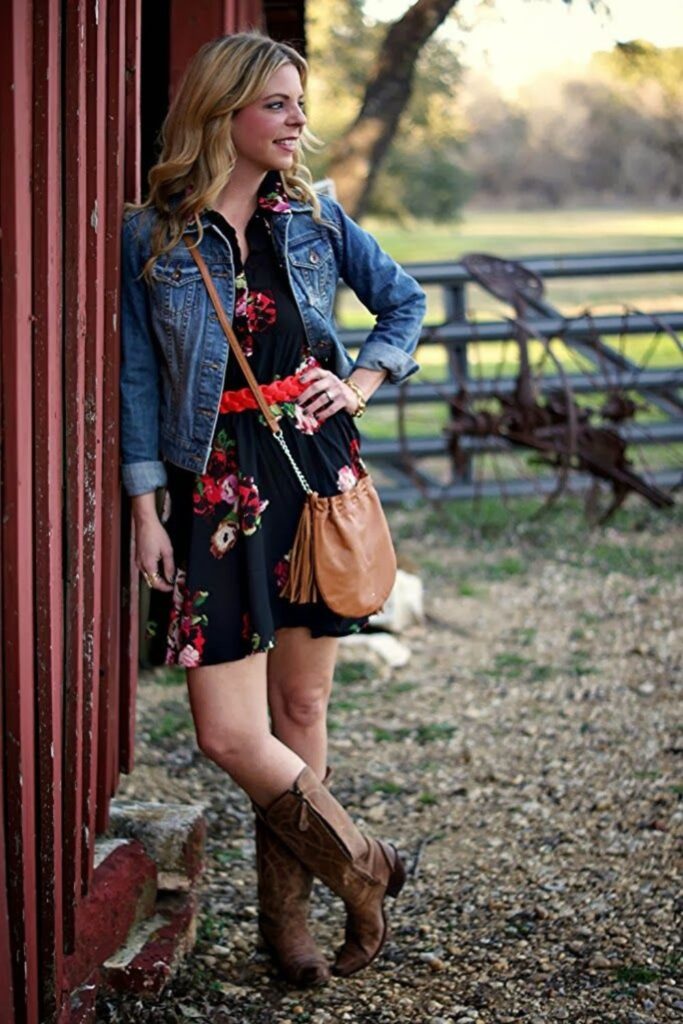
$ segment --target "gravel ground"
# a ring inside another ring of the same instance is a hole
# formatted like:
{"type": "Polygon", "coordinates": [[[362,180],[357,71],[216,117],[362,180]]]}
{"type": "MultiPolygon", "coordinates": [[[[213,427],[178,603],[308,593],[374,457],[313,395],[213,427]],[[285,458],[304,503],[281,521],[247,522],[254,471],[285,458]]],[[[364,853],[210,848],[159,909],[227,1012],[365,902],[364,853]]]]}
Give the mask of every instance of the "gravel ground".
{"type": "MultiPolygon", "coordinates": [[[[683,953],[680,947],[683,725],[680,714],[683,514],[653,516],[638,506],[607,529],[590,533],[575,508],[514,526],[502,514],[480,515],[476,531],[455,510],[394,512],[391,521],[404,565],[419,569],[426,583],[428,621],[405,636],[413,651],[410,664],[389,676],[370,662],[340,660],[330,713],[330,753],[334,792],[369,830],[397,843],[406,856],[410,878],[397,902],[390,902],[391,934],[381,958],[365,972],[321,989],[298,991],[281,982],[257,942],[253,836],[249,802],[221,771],[197,752],[183,680],[162,670],[144,676],[140,685],[137,768],[122,784],[120,797],[204,802],[210,832],[196,952],[154,1003],[100,996],[98,1021],[175,1022],[395,1022],[650,1024],[683,1020],[683,953]]],[[[316,883],[312,921],[321,944],[332,953],[343,933],[342,904],[316,883]]]]}

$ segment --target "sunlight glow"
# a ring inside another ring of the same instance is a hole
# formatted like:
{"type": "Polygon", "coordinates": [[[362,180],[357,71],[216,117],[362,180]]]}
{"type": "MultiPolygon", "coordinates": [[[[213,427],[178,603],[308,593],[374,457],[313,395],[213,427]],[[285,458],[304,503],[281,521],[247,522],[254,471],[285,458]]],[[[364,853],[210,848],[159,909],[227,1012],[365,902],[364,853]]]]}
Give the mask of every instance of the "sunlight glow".
{"type": "MultiPolygon", "coordinates": [[[[683,46],[683,2],[676,0],[608,0],[611,14],[593,13],[587,0],[575,0],[570,6],[559,0],[499,0],[494,4],[483,3],[479,0],[460,0],[453,16],[440,31],[442,37],[449,38],[462,50],[462,62],[473,71],[487,75],[504,93],[512,94],[521,85],[542,73],[563,66],[579,67],[585,64],[596,50],[610,49],[617,43],[637,38],[646,39],[658,46],[683,46]]],[[[411,4],[407,0],[366,0],[365,11],[369,18],[391,21],[400,17],[411,4]]]]}

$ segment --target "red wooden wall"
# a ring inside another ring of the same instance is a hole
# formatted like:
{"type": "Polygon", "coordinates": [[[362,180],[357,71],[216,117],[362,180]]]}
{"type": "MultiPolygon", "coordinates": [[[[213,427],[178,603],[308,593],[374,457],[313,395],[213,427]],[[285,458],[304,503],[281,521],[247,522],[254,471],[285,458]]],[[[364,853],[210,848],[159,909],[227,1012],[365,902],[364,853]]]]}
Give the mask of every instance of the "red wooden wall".
{"type": "Polygon", "coordinates": [[[60,1008],[63,958],[75,948],[74,913],[92,878],[95,836],[107,826],[108,799],[116,790],[120,771],[131,770],[136,666],[136,582],[130,585],[127,516],[123,516],[118,466],[118,349],[117,332],[119,228],[125,181],[128,198],[138,190],[139,0],[7,0],[0,40],[0,270],[2,277],[0,372],[2,450],[0,456],[2,631],[1,769],[4,799],[0,804],[0,1021],[45,1021],[60,1008]]]}
{"type": "MultiPolygon", "coordinates": [[[[76,912],[92,880],[95,838],[107,828],[109,798],[116,792],[120,773],[132,770],[137,668],[137,574],[131,571],[130,514],[120,491],[118,433],[118,317],[119,231],[123,200],[140,197],[140,100],[145,78],[141,47],[142,0],[4,0],[0,48],[0,599],[0,1024],[32,1024],[58,1017],[69,995],[63,991],[63,960],[77,947],[76,912]]],[[[169,17],[169,89],[194,49],[214,35],[249,27],[267,28],[273,35],[291,37],[291,25],[303,25],[303,5],[255,0],[171,0],[156,7],[169,17]]]]}

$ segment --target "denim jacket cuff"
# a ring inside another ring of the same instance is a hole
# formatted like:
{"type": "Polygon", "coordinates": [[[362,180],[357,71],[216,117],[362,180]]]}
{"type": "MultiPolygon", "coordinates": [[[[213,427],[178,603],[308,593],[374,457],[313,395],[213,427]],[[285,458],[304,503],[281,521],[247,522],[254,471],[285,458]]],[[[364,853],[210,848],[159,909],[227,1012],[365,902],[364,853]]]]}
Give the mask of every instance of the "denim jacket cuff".
{"type": "Polygon", "coordinates": [[[162,461],[144,461],[121,465],[121,473],[123,485],[128,495],[132,497],[155,490],[166,485],[167,481],[167,473],[162,461]]]}
{"type": "Polygon", "coordinates": [[[387,370],[387,381],[397,385],[419,370],[419,365],[408,353],[389,343],[380,341],[368,341],[362,346],[355,362],[354,367],[376,370],[387,370]]]}

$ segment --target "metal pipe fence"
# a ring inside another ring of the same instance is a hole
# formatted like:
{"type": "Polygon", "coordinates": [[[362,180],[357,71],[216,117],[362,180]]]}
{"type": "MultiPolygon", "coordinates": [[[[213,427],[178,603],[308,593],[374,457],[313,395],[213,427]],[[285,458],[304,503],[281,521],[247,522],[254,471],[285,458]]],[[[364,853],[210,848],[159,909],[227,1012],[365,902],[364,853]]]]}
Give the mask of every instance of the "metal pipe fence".
{"type": "MultiPolygon", "coordinates": [[[[520,318],[506,310],[499,319],[470,317],[470,290],[478,284],[464,262],[406,264],[406,268],[426,289],[440,288],[444,315],[442,322],[425,324],[416,358],[434,348],[443,350],[441,379],[426,379],[423,373],[401,385],[384,384],[372,400],[372,414],[364,424],[363,451],[377,475],[383,500],[388,503],[409,501],[421,495],[431,500],[551,492],[557,483],[554,475],[507,473],[504,482],[477,474],[485,453],[509,453],[515,446],[504,437],[483,434],[461,437],[456,460],[448,447],[448,428],[455,416],[453,403],[464,395],[481,409],[490,409],[494,401],[511,403],[519,386],[519,373],[511,371],[509,358],[506,373],[482,374],[482,359],[472,361],[472,346],[500,353],[501,346],[520,341],[520,318]],[[415,427],[413,412],[418,411],[431,422],[427,431],[415,427]],[[392,423],[387,416],[389,408],[397,413],[392,423]],[[433,415],[425,416],[425,407],[433,407],[433,415]],[[442,419],[442,430],[433,428],[442,419]]],[[[683,311],[646,312],[624,305],[624,312],[567,316],[541,296],[531,300],[524,314],[523,331],[527,340],[539,339],[538,348],[563,344],[563,359],[548,362],[534,380],[543,399],[563,391],[585,406],[590,396],[631,395],[642,405],[640,416],[611,425],[624,442],[652,449],[683,444],[683,353],[677,333],[683,331],[683,311]],[[663,340],[670,348],[664,365],[651,365],[651,358],[634,359],[625,340],[631,336],[663,340]]],[[[683,250],[652,252],[617,252],[526,257],[519,263],[546,281],[683,273],[683,250]]],[[[672,489],[681,481],[683,447],[679,448],[677,465],[663,465],[646,473],[653,483],[672,489]]],[[[343,327],[339,333],[348,348],[358,347],[368,331],[343,327]]],[[[586,489],[592,482],[589,472],[572,472],[572,489],[586,489]]]]}

